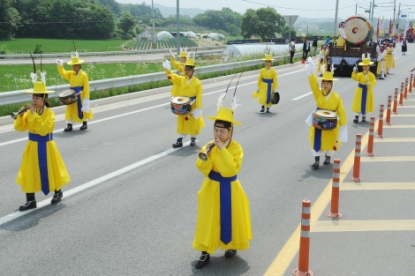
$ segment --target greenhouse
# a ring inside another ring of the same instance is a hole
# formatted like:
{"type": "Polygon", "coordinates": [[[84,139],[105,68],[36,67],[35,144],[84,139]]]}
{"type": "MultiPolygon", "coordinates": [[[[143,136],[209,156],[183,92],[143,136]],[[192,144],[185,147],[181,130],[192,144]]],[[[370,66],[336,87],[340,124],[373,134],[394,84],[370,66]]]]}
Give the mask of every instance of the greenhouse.
{"type": "Polygon", "coordinates": [[[157,40],[160,41],[170,40],[174,40],[174,38],[172,34],[166,31],[162,31],[158,33],[157,34],[157,40]]]}
{"type": "MultiPolygon", "coordinates": [[[[264,54],[265,54],[266,51],[270,51],[272,56],[278,55],[280,54],[287,53],[289,49],[289,45],[287,44],[283,45],[279,45],[253,44],[247,44],[245,45],[230,45],[224,50],[223,55],[223,56],[227,57],[231,56],[234,57],[247,55],[264,54]]],[[[303,46],[302,42],[301,44],[296,44],[296,46],[297,52],[302,50],[303,46]]]]}

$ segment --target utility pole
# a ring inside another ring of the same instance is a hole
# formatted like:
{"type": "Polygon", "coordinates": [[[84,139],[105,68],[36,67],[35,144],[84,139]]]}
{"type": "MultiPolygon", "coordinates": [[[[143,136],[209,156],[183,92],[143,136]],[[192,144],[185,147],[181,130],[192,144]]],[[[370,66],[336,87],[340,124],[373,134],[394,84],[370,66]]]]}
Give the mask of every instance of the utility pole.
{"type": "Polygon", "coordinates": [[[337,32],[338,22],[337,24],[338,18],[338,8],[339,0],[336,0],[335,18],[334,27],[334,36],[333,34],[334,38],[337,34],[337,32]]]}
{"type": "Polygon", "coordinates": [[[180,24],[179,17],[179,0],[177,0],[177,28],[176,39],[177,53],[178,57],[180,54],[180,41],[179,24],[180,24]]]}
{"type": "Polygon", "coordinates": [[[376,5],[375,4],[375,0],[373,0],[371,12],[371,20],[372,24],[374,23],[372,22],[374,17],[374,9],[376,5]]]}
{"type": "Polygon", "coordinates": [[[396,33],[398,34],[399,29],[400,15],[400,9],[401,3],[399,3],[398,11],[398,15],[396,27],[396,33]]]}
{"type": "Polygon", "coordinates": [[[152,1],[152,15],[153,31],[153,42],[152,40],[153,44],[153,48],[154,46],[154,45],[156,42],[155,29],[154,14],[154,9],[153,0],[152,1]]]}
{"type": "MultiPolygon", "coordinates": [[[[357,11],[358,5],[357,3],[355,6],[355,15],[357,15],[357,11]]],[[[397,0],[395,0],[395,1],[396,1],[397,0]]]]}
{"type": "Polygon", "coordinates": [[[396,9],[396,0],[394,0],[394,4],[393,19],[393,26],[392,33],[396,32],[395,31],[395,29],[394,31],[396,25],[395,21],[396,9]]]}

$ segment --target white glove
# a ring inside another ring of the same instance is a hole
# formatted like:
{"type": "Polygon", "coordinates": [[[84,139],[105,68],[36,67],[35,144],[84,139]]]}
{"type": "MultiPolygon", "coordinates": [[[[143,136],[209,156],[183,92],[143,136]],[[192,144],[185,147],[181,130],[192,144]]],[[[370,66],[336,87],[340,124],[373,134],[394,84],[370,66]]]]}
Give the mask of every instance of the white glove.
{"type": "Polygon", "coordinates": [[[356,74],[358,72],[358,68],[355,66],[353,69],[353,70],[356,74]]]}
{"type": "Polygon", "coordinates": [[[192,115],[196,118],[194,119],[198,119],[202,113],[202,110],[197,108],[193,111],[192,115]]]}
{"type": "Polygon", "coordinates": [[[369,82],[367,82],[366,85],[368,86],[372,83],[369,82]]]}
{"type": "Polygon", "coordinates": [[[162,64],[163,66],[163,68],[168,70],[169,72],[171,69],[171,64],[169,60],[167,60],[162,64]]]}
{"type": "Polygon", "coordinates": [[[311,57],[309,57],[306,62],[306,63],[305,67],[307,71],[307,75],[310,76],[314,74],[314,62],[311,57]]]}
{"type": "Polygon", "coordinates": [[[90,110],[90,99],[88,98],[84,98],[82,106],[81,111],[85,112],[89,112],[90,110]]]}
{"type": "Polygon", "coordinates": [[[63,60],[57,59],[56,60],[56,64],[59,66],[63,66],[63,60]]]}

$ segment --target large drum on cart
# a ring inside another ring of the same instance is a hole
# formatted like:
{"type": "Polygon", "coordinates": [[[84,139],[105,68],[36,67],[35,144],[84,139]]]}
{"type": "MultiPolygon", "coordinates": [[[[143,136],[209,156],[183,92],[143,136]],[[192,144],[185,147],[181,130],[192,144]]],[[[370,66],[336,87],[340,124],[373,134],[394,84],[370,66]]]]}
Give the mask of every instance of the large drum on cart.
{"type": "Polygon", "coordinates": [[[368,42],[373,36],[374,31],[371,23],[369,19],[365,17],[360,15],[356,15],[348,18],[345,22],[343,29],[347,37],[346,42],[350,45],[359,45],[368,42]]]}

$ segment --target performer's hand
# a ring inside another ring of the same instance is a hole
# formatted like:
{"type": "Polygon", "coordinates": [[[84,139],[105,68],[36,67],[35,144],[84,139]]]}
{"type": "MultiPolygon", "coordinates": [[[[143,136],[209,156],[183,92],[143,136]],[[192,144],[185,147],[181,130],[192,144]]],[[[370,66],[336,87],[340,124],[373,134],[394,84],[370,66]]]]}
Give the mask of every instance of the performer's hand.
{"type": "Polygon", "coordinates": [[[358,72],[358,68],[355,66],[353,69],[353,70],[356,74],[358,72]]]}
{"type": "Polygon", "coordinates": [[[28,106],[30,111],[32,114],[36,112],[36,110],[35,106],[31,104],[31,105],[28,106]]]}
{"type": "Polygon", "coordinates": [[[214,142],[217,147],[221,150],[223,148],[223,144],[218,137],[215,137],[215,141],[214,142]]]}
{"type": "Polygon", "coordinates": [[[63,60],[57,59],[56,60],[56,64],[59,66],[63,66],[63,60]]]}
{"type": "Polygon", "coordinates": [[[169,60],[167,60],[162,64],[163,66],[163,68],[169,71],[171,70],[171,64],[169,60]]]}
{"type": "Polygon", "coordinates": [[[368,86],[372,83],[369,82],[367,82],[366,85],[368,86]]]}

